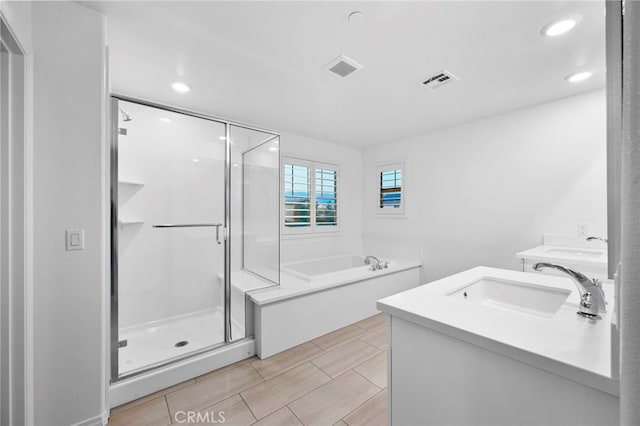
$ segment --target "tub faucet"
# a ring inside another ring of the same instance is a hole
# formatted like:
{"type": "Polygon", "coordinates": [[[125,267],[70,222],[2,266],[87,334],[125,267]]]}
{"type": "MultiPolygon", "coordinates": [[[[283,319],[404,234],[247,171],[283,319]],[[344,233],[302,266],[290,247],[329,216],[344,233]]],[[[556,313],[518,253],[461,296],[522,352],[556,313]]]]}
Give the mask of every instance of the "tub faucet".
{"type": "Polygon", "coordinates": [[[580,307],[577,313],[591,319],[600,319],[599,313],[606,313],[606,303],[601,281],[596,279],[590,279],[583,274],[561,265],[542,262],[544,263],[536,263],[533,267],[534,270],[539,271],[545,268],[552,268],[563,272],[570,276],[578,288],[580,295],[580,307]]]}
{"type": "Polygon", "coordinates": [[[590,236],[586,238],[586,241],[590,241],[599,240],[605,242],[603,243],[608,243],[608,239],[600,237],[594,236],[590,236]]]}
{"type": "Polygon", "coordinates": [[[377,257],[368,255],[370,256],[366,256],[364,261],[366,265],[371,265],[371,270],[380,270],[384,267],[382,267],[382,263],[377,257]]]}

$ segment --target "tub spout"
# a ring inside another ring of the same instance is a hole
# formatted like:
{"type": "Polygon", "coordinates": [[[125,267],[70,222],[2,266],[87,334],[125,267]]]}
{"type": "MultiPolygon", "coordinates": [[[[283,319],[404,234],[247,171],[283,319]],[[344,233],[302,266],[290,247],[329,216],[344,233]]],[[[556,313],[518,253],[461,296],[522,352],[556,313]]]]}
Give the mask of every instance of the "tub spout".
{"type": "Polygon", "coordinates": [[[369,255],[365,257],[365,264],[370,265],[371,265],[371,270],[380,270],[383,268],[382,263],[377,257],[369,255]]]}

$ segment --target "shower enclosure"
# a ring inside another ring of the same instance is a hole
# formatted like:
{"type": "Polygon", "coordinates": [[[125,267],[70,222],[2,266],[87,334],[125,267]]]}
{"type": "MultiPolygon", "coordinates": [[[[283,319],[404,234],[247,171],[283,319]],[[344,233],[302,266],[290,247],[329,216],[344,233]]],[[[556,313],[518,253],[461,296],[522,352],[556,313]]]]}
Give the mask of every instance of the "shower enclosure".
{"type": "Polygon", "coordinates": [[[273,133],[190,112],[117,96],[112,98],[111,205],[112,227],[111,346],[111,377],[113,382],[132,377],[211,351],[252,336],[251,311],[245,309],[247,291],[279,284],[279,136],[273,133]]]}

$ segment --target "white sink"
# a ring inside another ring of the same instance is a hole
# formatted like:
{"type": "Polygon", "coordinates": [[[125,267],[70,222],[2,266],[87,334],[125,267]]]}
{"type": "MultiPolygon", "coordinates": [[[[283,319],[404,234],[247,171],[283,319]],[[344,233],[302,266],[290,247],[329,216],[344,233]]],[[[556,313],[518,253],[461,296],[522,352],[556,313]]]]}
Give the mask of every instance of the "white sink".
{"type": "Polygon", "coordinates": [[[466,303],[479,304],[495,308],[508,310],[548,318],[553,316],[571,293],[570,290],[544,286],[520,281],[509,280],[491,277],[483,277],[459,289],[447,294],[447,296],[454,297],[466,303]]]}
{"type": "Polygon", "coordinates": [[[589,258],[596,258],[600,257],[604,254],[604,250],[598,250],[577,248],[575,249],[565,248],[559,249],[553,248],[545,251],[546,254],[557,256],[575,256],[589,258]]]}

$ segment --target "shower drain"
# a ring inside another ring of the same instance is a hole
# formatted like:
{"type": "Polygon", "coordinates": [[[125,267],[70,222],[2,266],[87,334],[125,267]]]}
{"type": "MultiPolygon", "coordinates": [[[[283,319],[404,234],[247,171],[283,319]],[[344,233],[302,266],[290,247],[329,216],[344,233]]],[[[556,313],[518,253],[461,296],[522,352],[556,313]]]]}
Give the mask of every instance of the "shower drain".
{"type": "Polygon", "coordinates": [[[178,342],[173,346],[177,347],[181,347],[185,346],[190,342],[186,341],[180,341],[178,342]]]}

